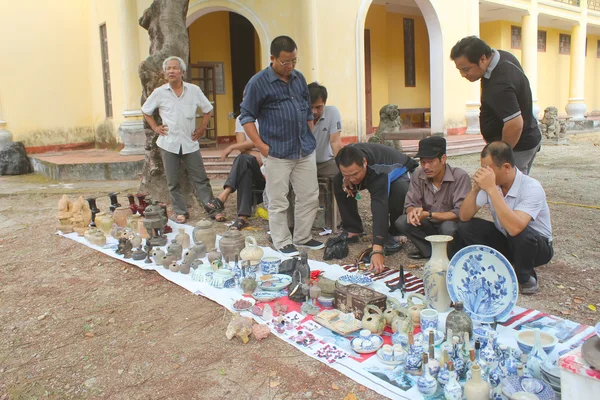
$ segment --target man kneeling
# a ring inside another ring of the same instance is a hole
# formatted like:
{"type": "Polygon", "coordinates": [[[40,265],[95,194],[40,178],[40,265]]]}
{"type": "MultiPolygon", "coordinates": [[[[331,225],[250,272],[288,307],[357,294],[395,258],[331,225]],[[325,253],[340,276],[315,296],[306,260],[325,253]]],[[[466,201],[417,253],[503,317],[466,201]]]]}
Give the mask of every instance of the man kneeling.
{"type": "MultiPolygon", "coordinates": [[[[411,181],[405,202],[406,211],[395,223],[397,230],[408,238],[418,250],[408,256],[413,259],[431,258],[431,245],[424,238],[429,235],[441,234],[454,237],[458,226],[458,216],[462,202],[471,189],[471,183],[467,172],[459,168],[454,168],[447,164],[446,145],[446,140],[441,137],[434,136],[420,140],[417,155],[421,167],[411,177],[411,181]]],[[[450,250],[456,246],[456,239],[450,243],[450,250]]]]}
{"type": "Polygon", "coordinates": [[[540,289],[534,267],[548,263],[553,258],[552,233],[549,209],[544,189],[538,181],[524,174],[516,168],[513,151],[509,145],[503,142],[492,142],[483,149],[481,155],[481,168],[474,174],[472,190],[465,199],[461,207],[458,234],[461,246],[480,244],[494,248],[504,255],[512,264],[516,272],[522,294],[534,294],[540,289]],[[489,203],[494,222],[473,218],[480,208],[489,203]]]}

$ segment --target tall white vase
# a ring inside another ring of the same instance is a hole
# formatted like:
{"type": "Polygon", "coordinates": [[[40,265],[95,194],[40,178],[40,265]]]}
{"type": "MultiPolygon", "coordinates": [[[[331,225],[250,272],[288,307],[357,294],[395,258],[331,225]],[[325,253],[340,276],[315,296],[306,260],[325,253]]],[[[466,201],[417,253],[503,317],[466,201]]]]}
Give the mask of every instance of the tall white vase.
{"type": "Polygon", "coordinates": [[[432,235],[425,238],[432,244],[432,253],[431,257],[425,266],[424,281],[425,294],[428,307],[432,308],[440,312],[445,312],[449,310],[451,302],[447,288],[446,282],[446,278],[449,261],[447,254],[447,243],[453,240],[452,236],[444,235],[432,235]]]}

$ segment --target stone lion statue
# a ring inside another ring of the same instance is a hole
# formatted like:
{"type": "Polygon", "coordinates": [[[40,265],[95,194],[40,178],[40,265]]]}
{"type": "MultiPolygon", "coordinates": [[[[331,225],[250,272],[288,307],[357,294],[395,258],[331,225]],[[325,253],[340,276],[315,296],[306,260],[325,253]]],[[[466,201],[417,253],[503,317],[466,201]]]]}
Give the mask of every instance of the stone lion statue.
{"type": "Polygon", "coordinates": [[[381,133],[385,132],[388,133],[399,133],[402,126],[400,118],[400,113],[397,105],[391,104],[387,104],[380,109],[380,123],[376,133],[367,141],[375,143],[380,143],[393,147],[399,150],[402,150],[401,142],[397,140],[386,140],[385,143],[382,143],[381,138],[381,133]]]}
{"type": "Polygon", "coordinates": [[[545,109],[543,118],[540,122],[540,126],[542,134],[545,139],[561,139],[565,137],[566,133],[566,122],[558,118],[558,110],[555,106],[550,106],[545,109]]]}

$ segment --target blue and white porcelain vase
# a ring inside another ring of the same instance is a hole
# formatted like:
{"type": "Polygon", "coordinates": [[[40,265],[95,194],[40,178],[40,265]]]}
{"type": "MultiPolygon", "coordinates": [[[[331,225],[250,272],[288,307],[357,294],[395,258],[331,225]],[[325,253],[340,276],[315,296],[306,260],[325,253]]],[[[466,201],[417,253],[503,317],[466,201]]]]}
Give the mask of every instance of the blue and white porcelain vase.
{"type": "Polygon", "coordinates": [[[444,235],[431,235],[424,238],[432,244],[432,254],[430,259],[425,265],[423,278],[424,282],[425,296],[428,307],[432,308],[441,313],[450,310],[451,300],[447,289],[446,278],[449,261],[447,254],[447,243],[453,239],[452,236],[444,235]]]}
{"type": "Polygon", "coordinates": [[[434,346],[430,344],[429,349],[429,354],[427,367],[430,373],[433,377],[437,377],[438,374],[440,369],[440,365],[439,361],[435,359],[435,353],[434,346]]]}
{"type": "Polygon", "coordinates": [[[459,341],[458,337],[453,337],[453,354],[451,360],[453,362],[454,368],[456,374],[458,379],[460,380],[465,372],[465,363],[462,357],[462,353],[459,345],[459,341]]]}
{"type": "Polygon", "coordinates": [[[413,375],[421,375],[422,371],[422,347],[414,345],[414,337],[412,333],[409,333],[409,348],[405,363],[405,369],[406,373],[413,375]]]}
{"type": "Polygon", "coordinates": [[[453,366],[452,362],[449,362],[448,367],[449,373],[449,377],[448,381],[444,387],[444,395],[446,400],[462,400],[462,388],[459,382],[453,366]]]}
{"type": "Polygon", "coordinates": [[[528,369],[531,376],[537,379],[541,379],[541,365],[547,360],[547,355],[543,349],[541,343],[540,331],[537,327],[535,330],[535,340],[534,345],[531,351],[528,355],[526,364],[528,369]]]}
{"type": "Polygon", "coordinates": [[[443,388],[446,384],[448,382],[450,373],[449,374],[448,366],[447,361],[448,363],[448,354],[446,350],[443,350],[442,355],[442,357],[440,361],[440,369],[437,375],[437,381],[441,388],[443,388]]]}
{"type": "Polygon", "coordinates": [[[437,389],[438,384],[435,378],[431,374],[428,367],[428,355],[424,352],[422,361],[423,367],[423,373],[417,381],[417,386],[419,391],[422,395],[426,397],[434,395],[437,389]]]}
{"type": "Polygon", "coordinates": [[[503,359],[503,371],[505,376],[517,376],[517,368],[518,362],[514,355],[513,350],[507,346],[501,346],[501,350],[504,354],[503,359]]]}

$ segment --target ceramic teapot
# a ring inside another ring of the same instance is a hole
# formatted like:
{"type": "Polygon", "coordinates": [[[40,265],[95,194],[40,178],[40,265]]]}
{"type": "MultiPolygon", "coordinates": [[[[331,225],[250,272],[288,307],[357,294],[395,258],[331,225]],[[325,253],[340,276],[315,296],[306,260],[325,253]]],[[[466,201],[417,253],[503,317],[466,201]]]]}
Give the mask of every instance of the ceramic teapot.
{"type": "Polygon", "coordinates": [[[373,334],[378,334],[382,333],[386,325],[385,318],[380,308],[376,306],[368,304],[364,309],[364,312],[362,320],[362,325],[363,329],[370,330],[373,334]],[[371,314],[370,310],[375,311],[371,314]]]}
{"type": "Polygon", "coordinates": [[[264,253],[263,249],[258,246],[255,238],[251,236],[247,236],[245,239],[245,248],[240,251],[240,256],[241,260],[245,261],[249,261],[260,262],[262,258],[264,253]]]}
{"type": "Polygon", "coordinates": [[[420,313],[423,309],[427,308],[426,301],[425,297],[423,295],[416,293],[411,293],[407,298],[407,308],[408,314],[411,318],[415,327],[420,326],[420,313]],[[422,304],[414,303],[412,302],[413,297],[421,300],[422,304]]]}
{"type": "Polygon", "coordinates": [[[238,230],[227,230],[222,236],[219,242],[219,249],[223,256],[226,262],[233,261],[237,255],[239,257],[240,252],[245,246],[245,242],[244,235],[238,230]]]}
{"type": "Polygon", "coordinates": [[[397,299],[393,298],[388,298],[387,301],[388,307],[386,311],[389,309],[394,311],[394,313],[389,313],[394,316],[389,324],[394,334],[395,333],[399,332],[406,335],[410,332],[414,332],[414,326],[413,321],[409,314],[408,310],[404,307],[402,307],[401,303],[397,299]]]}

